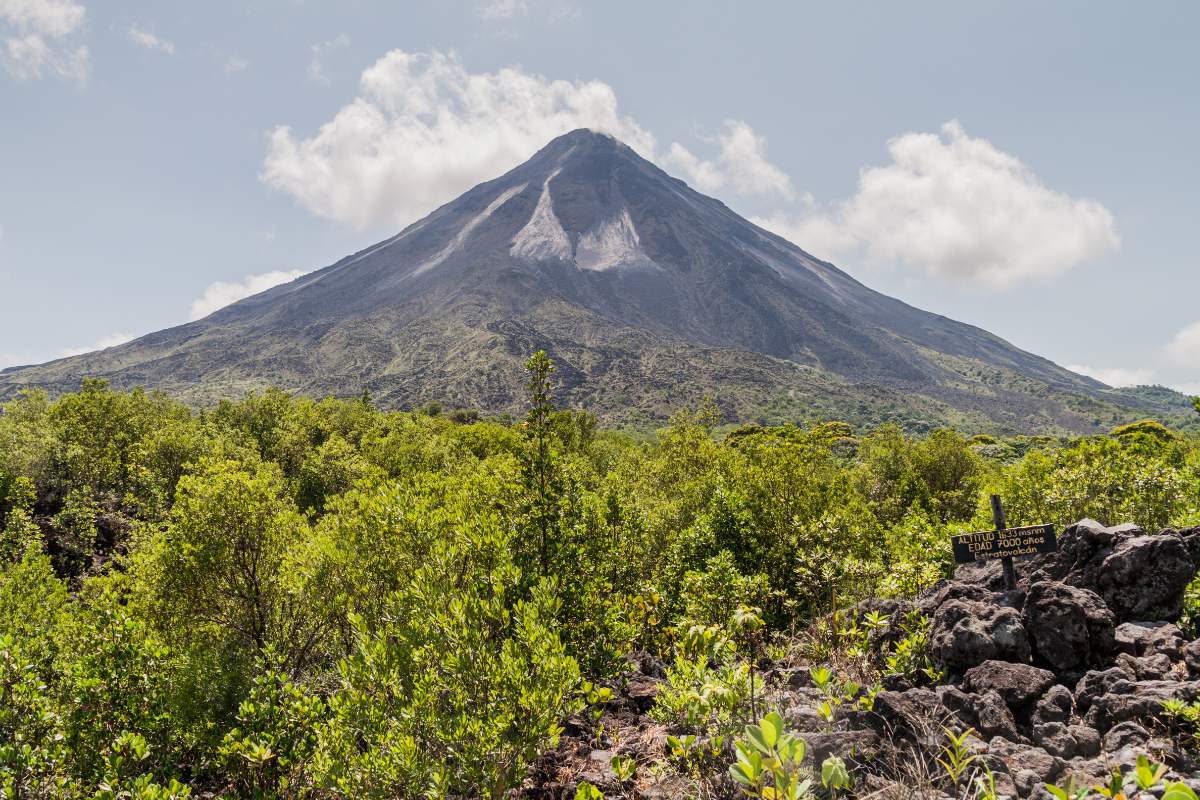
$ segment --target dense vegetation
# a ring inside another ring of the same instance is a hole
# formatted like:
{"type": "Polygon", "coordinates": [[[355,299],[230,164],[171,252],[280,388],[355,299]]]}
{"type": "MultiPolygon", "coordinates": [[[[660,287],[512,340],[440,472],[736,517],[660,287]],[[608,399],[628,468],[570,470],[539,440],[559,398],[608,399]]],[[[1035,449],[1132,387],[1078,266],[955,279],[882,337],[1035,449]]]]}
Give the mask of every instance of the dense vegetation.
{"type": "MultiPolygon", "coordinates": [[[[1154,526],[1200,524],[1200,441],[1146,421],[1078,440],[968,438],[946,429],[915,440],[888,426],[860,433],[837,421],[806,428],[746,426],[714,435],[718,421],[708,408],[682,412],[650,442],[599,429],[589,415],[551,406],[552,366],[541,354],[530,361],[530,410],[522,422],[491,421],[464,411],[381,412],[368,399],[315,401],[269,390],[198,413],[159,393],[113,391],[97,380],[52,402],[35,390],[4,405],[0,426],[0,798],[182,798],[204,792],[246,798],[503,796],[554,739],[564,718],[600,700],[632,651],[649,650],[671,666],[653,713],[699,734],[740,730],[758,699],[751,655],[792,646],[815,619],[867,595],[909,595],[947,574],[950,532],[990,527],[987,492],[1003,494],[1011,524],[1071,522],[1081,517],[1154,526]]],[[[686,740],[676,740],[678,759],[663,768],[695,769],[686,740]]],[[[897,670],[919,664],[918,652],[895,653],[897,670]]]]}

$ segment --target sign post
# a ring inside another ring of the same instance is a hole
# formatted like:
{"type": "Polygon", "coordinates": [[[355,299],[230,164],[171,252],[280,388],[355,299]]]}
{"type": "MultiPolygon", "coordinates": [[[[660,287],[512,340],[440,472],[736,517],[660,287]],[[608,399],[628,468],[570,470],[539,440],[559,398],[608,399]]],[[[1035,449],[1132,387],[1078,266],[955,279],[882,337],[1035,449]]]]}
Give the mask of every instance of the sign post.
{"type": "MultiPolygon", "coordinates": [[[[1001,533],[1006,527],[1006,521],[1000,495],[992,494],[990,500],[996,533],[1001,533]]],[[[1010,591],[1016,588],[1016,575],[1012,555],[1002,556],[1002,564],[1005,588],[1010,591]]]]}
{"type": "Polygon", "coordinates": [[[991,495],[990,499],[995,527],[995,531],[961,534],[952,537],[953,552],[956,563],[970,563],[981,560],[1001,558],[1006,590],[1016,589],[1016,576],[1013,557],[1054,551],[1058,548],[1053,525],[1040,525],[1007,529],[1003,507],[999,496],[991,495]]]}

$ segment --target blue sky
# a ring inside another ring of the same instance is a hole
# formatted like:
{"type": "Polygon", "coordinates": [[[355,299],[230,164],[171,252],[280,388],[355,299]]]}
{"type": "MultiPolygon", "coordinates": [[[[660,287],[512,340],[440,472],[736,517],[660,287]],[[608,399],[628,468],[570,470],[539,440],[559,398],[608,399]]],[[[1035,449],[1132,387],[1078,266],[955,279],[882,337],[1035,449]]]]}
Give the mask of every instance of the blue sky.
{"type": "Polygon", "coordinates": [[[171,326],[379,240],[458,193],[517,164],[557,133],[582,125],[611,131],[670,171],[880,290],[930,310],[979,325],[1021,346],[1114,383],[1156,382],[1200,393],[1200,265],[1193,240],[1200,207],[1199,54],[1192,40],[1200,20],[1197,3],[683,3],[466,0],[422,4],[393,2],[0,0],[0,365],[44,360],[171,326]]]}

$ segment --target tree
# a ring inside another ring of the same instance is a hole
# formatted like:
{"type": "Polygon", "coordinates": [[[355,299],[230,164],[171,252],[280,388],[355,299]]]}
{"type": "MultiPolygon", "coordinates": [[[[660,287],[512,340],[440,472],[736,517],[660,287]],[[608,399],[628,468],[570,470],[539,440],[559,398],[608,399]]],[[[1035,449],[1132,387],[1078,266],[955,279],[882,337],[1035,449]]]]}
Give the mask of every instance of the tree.
{"type": "Polygon", "coordinates": [[[552,423],[554,408],[551,398],[550,378],[554,371],[554,365],[544,351],[539,350],[527,361],[526,368],[529,373],[528,389],[530,406],[524,426],[526,445],[522,460],[522,474],[525,487],[530,497],[530,514],[538,539],[538,562],[542,577],[548,575],[553,530],[556,526],[558,511],[558,498],[561,492],[561,481],[558,471],[552,423]]]}
{"type": "Polygon", "coordinates": [[[310,527],[287,495],[278,469],[270,465],[249,465],[227,460],[206,460],[181,480],[168,525],[149,542],[140,555],[140,573],[145,581],[147,608],[165,638],[186,650],[212,648],[247,667],[273,649],[289,670],[299,671],[312,661],[331,626],[309,610],[309,594],[297,585],[305,572],[298,563],[311,536],[310,527]]]}

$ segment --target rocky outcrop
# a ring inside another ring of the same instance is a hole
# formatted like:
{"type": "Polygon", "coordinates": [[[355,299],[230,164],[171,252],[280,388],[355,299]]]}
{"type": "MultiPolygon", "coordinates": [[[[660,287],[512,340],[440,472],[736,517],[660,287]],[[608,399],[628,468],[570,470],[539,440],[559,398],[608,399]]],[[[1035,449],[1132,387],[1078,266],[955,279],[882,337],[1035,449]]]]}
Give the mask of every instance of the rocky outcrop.
{"type": "Polygon", "coordinates": [[[949,716],[960,728],[973,727],[981,737],[976,754],[1005,778],[997,783],[1022,798],[1040,796],[1043,784],[1075,777],[1081,782],[1102,782],[1115,766],[1131,766],[1141,752],[1165,759],[1178,778],[1187,777],[1196,767],[1187,751],[1166,737],[1161,708],[1166,700],[1193,701],[1200,697],[1200,640],[1188,642],[1178,625],[1185,590],[1200,566],[1199,529],[1148,534],[1134,526],[1106,527],[1087,519],[1062,531],[1057,552],[1018,561],[1018,590],[1005,592],[999,563],[970,564],[914,601],[930,621],[930,656],[947,675],[950,685],[888,694],[881,716],[898,736],[949,716]]]}
{"type": "MultiPolygon", "coordinates": [[[[998,564],[968,566],[911,601],[877,600],[860,603],[853,613],[887,621],[871,626],[868,645],[885,653],[901,638],[915,608],[928,620],[928,654],[943,674],[940,685],[914,685],[910,680],[893,680],[868,703],[862,694],[838,706],[832,718],[816,710],[828,696],[812,684],[807,667],[789,662],[764,669],[768,690],[789,726],[806,740],[813,767],[832,754],[842,758],[855,775],[860,796],[911,797],[899,788],[922,759],[935,774],[947,730],[974,731],[965,741],[969,752],[994,772],[997,794],[1010,798],[1043,798],[1045,783],[1104,784],[1115,767],[1131,768],[1143,752],[1168,765],[1172,779],[1200,782],[1200,764],[1171,734],[1161,714],[1164,700],[1200,700],[1200,640],[1189,641],[1178,624],[1184,590],[1200,566],[1199,529],[1149,535],[1134,526],[1104,527],[1087,519],[1062,531],[1058,552],[1018,562],[1019,589],[1004,592],[998,564]]],[[[681,797],[687,789],[666,779],[622,784],[610,767],[614,755],[629,755],[646,764],[665,757],[666,735],[685,733],[650,722],[646,714],[666,674],[662,663],[642,653],[631,660],[632,673],[619,687],[600,728],[573,734],[571,725],[554,757],[540,767],[555,780],[523,796],[567,798],[580,779],[592,780],[609,797],[681,797]]],[[[722,774],[710,788],[716,798],[734,798],[737,789],[722,774]]]]}
{"type": "MultiPolygon", "coordinates": [[[[1058,536],[1058,551],[1022,559],[1019,571],[1019,587],[1026,592],[1033,584],[1048,580],[1095,592],[1113,614],[1115,623],[1149,620],[1176,621],[1181,614],[1184,591],[1200,565],[1200,527],[1182,530],[1168,529],[1152,535],[1134,525],[1106,526],[1086,518],[1068,527],[1058,536]]],[[[994,561],[961,566],[956,575],[957,580],[994,591],[1003,590],[1001,564],[994,561]]]]}

